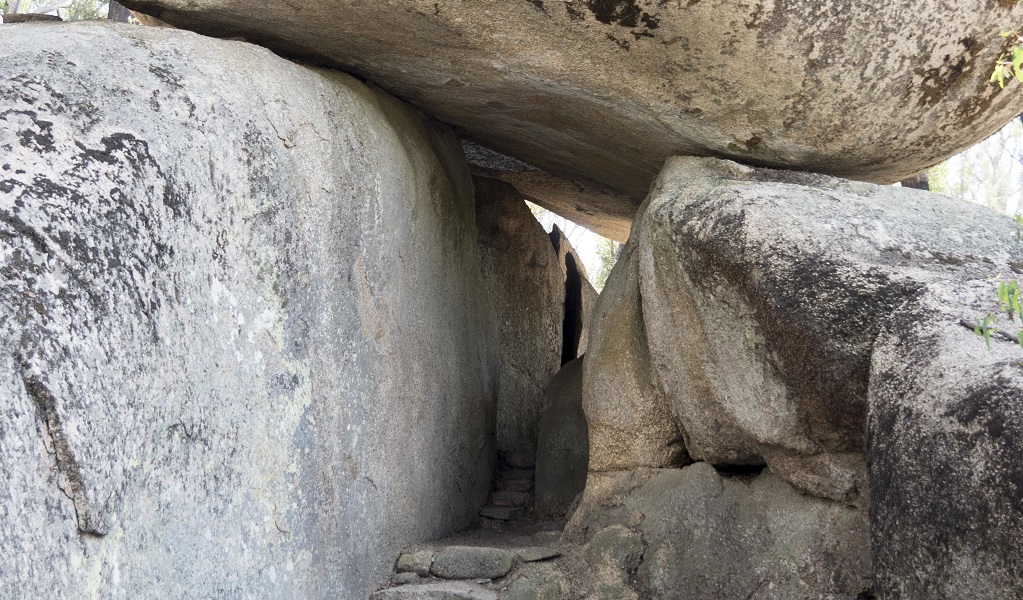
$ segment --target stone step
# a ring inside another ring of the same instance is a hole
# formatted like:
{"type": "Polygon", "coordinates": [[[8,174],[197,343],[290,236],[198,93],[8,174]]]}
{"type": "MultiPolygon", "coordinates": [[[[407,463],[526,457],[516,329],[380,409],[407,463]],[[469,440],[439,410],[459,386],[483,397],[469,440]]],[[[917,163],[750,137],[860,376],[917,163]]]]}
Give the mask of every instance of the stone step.
{"type": "Polygon", "coordinates": [[[485,530],[502,531],[506,531],[510,529],[513,522],[481,516],[480,521],[480,528],[485,530]]]}
{"type": "Polygon", "coordinates": [[[515,551],[520,560],[524,562],[534,562],[547,560],[561,556],[561,551],[555,548],[546,546],[533,546],[531,547],[521,548],[515,551]]]}
{"type": "Polygon", "coordinates": [[[450,546],[438,553],[433,562],[431,571],[435,576],[447,579],[493,579],[503,577],[513,568],[518,558],[517,554],[508,550],[489,547],[463,546],[450,546]]]}
{"type": "Polygon", "coordinates": [[[522,515],[523,511],[521,508],[511,507],[485,506],[479,513],[481,517],[504,521],[510,521],[516,519],[522,515]]]}
{"type": "Polygon", "coordinates": [[[369,600],[497,600],[498,596],[496,592],[471,583],[459,582],[443,582],[441,583],[433,583],[404,585],[378,591],[371,596],[369,600]]]}
{"type": "Polygon", "coordinates": [[[532,502],[532,498],[530,494],[520,491],[501,490],[493,492],[491,496],[491,504],[498,507],[511,507],[528,508],[532,502]]]}
{"type": "Polygon", "coordinates": [[[495,484],[495,489],[498,491],[504,491],[527,492],[533,489],[534,483],[533,479],[518,478],[520,479],[514,479],[498,480],[495,484]]]}
{"type": "Polygon", "coordinates": [[[531,480],[535,478],[535,469],[503,469],[497,471],[496,476],[497,480],[508,479],[529,479],[531,480]]]}

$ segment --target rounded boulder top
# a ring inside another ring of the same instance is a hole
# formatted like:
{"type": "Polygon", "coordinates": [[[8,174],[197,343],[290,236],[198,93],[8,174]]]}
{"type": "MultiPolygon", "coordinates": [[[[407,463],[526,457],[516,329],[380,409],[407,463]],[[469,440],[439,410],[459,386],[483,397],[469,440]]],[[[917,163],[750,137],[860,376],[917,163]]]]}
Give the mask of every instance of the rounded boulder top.
{"type": "Polygon", "coordinates": [[[246,0],[126,0],[126,5],[183,28],[217,36],[240,36],[284,54],[355,72],[491,148],[556,175],[620,192],[625,207],[582,207],[579,212],[616,210],[619,215],[632,215],[667,157],[674,155],[715,156],[753,165],[797,169],[880,183],[892,183],[928,167],[990,135],[1019,112],[1018,82],[1002,91],[988,79],[1007,42],[999,33],[1023,24],[1023,9],[1011,0],[757,0],[752,2],[733,0],[395,0],[374,3],[357,0],[310,0],[254,6],[246,0]]]}

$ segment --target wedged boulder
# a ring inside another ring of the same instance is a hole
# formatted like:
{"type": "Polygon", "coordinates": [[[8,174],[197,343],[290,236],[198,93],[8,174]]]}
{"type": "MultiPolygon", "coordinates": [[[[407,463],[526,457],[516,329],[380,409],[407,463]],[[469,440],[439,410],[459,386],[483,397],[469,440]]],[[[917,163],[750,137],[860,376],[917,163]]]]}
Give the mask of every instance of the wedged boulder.
{"type": "Polygon", "coordinates": [[[478,258],[472,182],[455,134],[387,95],[337,72],[302,67],[249,44],[214,40],[175,30],[87,23],[6,25],[0,38],[0,379],[0,557],[0,597],[108,596],[157,597],[364,598],[390,571],[399,547],[451,533],[474,523],[490,487],[497,366],[496,332],[478,258]]]}
{"type": "Polygon", "coordinates": [[[470,141],[463,139],[463,146],[471,171],[475,175],[498,179],[512,185],[525,199],[560,215],[572,215],[571,220],[612,240],[623,243],[627,241],[635,208],[634,202],[629,196],[593,182],[583,182],[554,175],[470,141]]]}
{"type": "Polygon", "coordinates": [[[545,393],[545,405],[539,428],[535,480],[536,510],[542,514],[563,516],[584,488],[586,484],[589,449],[586,418],[582,408],[582,374],[584,359],[580,358],[566,364],[552,380],[545,393]]]}
{"type": "MultiPolygon", "coordinates": [[[[961,284],[936,283],[929,286],[887,321],[876,343],[871,377],[867,451],[870,468],[872,537],[878,597],[883,600],[948,599],[968,598],[982,600],[1020,598],[1023,588],[1023,408],[1023,349],[998,334],[992,337],[990,351],[967,325],[983,318],[996,302],[995,286],[990,280],[961,284]]],[[[1020,328],[1002,317],[1006,330],[1015,333],[1020,328]]]]}
{"type": "Polygon", "coordinates": [[[527,467],[534,465],[539,424],[543,407],[544,390],[562,365],[563,326],[566,288],[562,268],[548,236],[515,189],[502,181],[474,176],[480,259],[488,292],[494,301],[500,328],[500,367],[497,403],[497,442],[499,451],[513,457],[518,466],[527,467]]]}
{"type": "Polygon", "coordinates": [[[683,439],[669,403],[661,390],[656,368],[651,359],[640,300],[638,257],[633,243],[623,247],[622,253],[597,301],[591,326],[589,346],[584,362],[582,385],[582,403],[589,431],[589,470],[594,471],[630,470],[639,467],[677,467],[688,461],[683,439]]]}
{"type": "Polygon", "coordinates": [[[871,352],[876,335],[895,310],[931,281],[982,278],[1023,268],[1023,245],[1013,244],[1013,222],[984,208],[921,191],[846,181],[825,176],[750,168],[714,159],[676,158],[668,162],[634,231],[639,261],[643,321],[657,375],[685,436],[686,447],[694,459],[720,464],[766,464],[805,491],[830,497],[854,499],[859,494],[864,464],[855,457],[863,451],[871,352]]]}
{"type": "MultiPolygon", "coordinates": [[[[253,7],[248,0],[127,0],[126,5],[178,26],[217,36],[242,36],[285,54],[351,69],[459,129],[478,142],[551,173],[621,191],[632,201],[623,214],[636,210],[665,159],[674,155],[718,156],[766,166],[787,167],[885,183],[911,175],[990,135],[1020,112],[1015,91],[1002,92],[987,80],[1005,41],[997,34],[1023,22],[1023,9],[1009,1],[941,0],[779,2],[618,0],[532,1],[393,0],[385,2],[307,0],[253,7]]],[[[608,213],[607,207],[572,205],[565,216],[580,223],[587,213],[608,213]]]]}
{"type": "Polygon", "coordinates": [[[738,598],[855,600],[866,597],[871,587],[869,532],[865,511],[805,495],[769,472],[743,477],[724,477],[705,462],[679,469],[641,470],[609,473],[591,473],[583,501],[565,530],[565,538],[586,543],[587,561],[570,566],[587,574],[579,579],[592,586],[595,598],[634,598],[732,600],[738,598]]]}
{"type": "Polygon", "coordinates": [[[562,342],[562,366],[583,355],[588,347],[589,329],[598,294],[590,282],[586,267],[566,235],[558,226],[554,225],[549,235],[552,244],[558,257],[558,261],[563,273],[565,289],[565,303],[562,342]]]}

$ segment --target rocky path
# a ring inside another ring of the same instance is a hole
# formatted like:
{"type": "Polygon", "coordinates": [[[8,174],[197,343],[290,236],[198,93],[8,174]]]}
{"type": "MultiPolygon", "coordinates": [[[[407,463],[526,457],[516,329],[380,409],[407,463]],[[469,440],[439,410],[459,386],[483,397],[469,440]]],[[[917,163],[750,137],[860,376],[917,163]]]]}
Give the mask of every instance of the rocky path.
{"type": "Polygon", "coordinates": [[[567,548],[560,540],[563,521],[526,524],[529,516],[524,514],[518,521],[500,521],[502,529],[482,528],[457,536],[411,549],[397,557],[394,576],[370,600],[553,600],[567,597],[563,592],[568,586],[557,572],[557,563],[567,548]]]}
{"type": "Polygon", "coordinates": [[[480,510],[481,526],[485,528],[501,530],[506,529],[516,521],[528,515],[533,503],[533,497],[535,477],[535,468],[518,468],[510,466],[504,466],[498,469],[494,479],[494,488],[491,494],[489,503],[480,510]]]}
{"type": "Polygon", "coordinates": [[[372,596],[370,600],[554,600],[568,597],[562,592],[568,587],[558,569],[558,562],[570,547],[561,541],[565,520],[545,520],[534,511],[535,469],[503,456],[496,472],[488,504],[481,509],[479,528],[450,538],[408,549],[396,557],[394,575],[372,596]]]}

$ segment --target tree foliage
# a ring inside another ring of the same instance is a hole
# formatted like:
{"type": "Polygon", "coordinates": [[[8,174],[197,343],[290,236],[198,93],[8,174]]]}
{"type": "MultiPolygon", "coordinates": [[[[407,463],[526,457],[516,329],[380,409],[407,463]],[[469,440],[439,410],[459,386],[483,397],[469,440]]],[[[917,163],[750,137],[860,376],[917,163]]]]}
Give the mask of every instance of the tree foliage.
{"type": "Polygon", "coordinates": [[[601,238],[597,245],[597,254],[600,261],[600,267],[595,277],[594,286],[597,290],[602,290],[611,272],[621,253],[622,245],[617,242],[605,238],[601,238]]]}
{"type": "Polygon", "coordinates": [[[108,4],[101,0],[0,0],[0,13],[18,12],[25,13],[35,13],[56,14],[66,21],[72,21],[103,18],[107,17],[108,4]]]}

